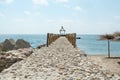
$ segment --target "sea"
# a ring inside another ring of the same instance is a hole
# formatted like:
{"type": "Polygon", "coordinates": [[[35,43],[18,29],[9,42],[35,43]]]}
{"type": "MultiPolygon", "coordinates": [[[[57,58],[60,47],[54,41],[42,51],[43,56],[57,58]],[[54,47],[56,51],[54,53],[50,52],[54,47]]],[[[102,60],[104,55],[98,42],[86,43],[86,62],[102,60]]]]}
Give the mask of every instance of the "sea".
{"type": "MultiPolygon", "coordinates": [[[[103,55],[107,56],[108,50],[107,52],[108,47],[107,40],[99,40],[100,35],[78,35],[76,36],[81,38],[82,39],[77,39],[76,42],[78,49],[79,47],[81,51],[82,49],[86,54],[91,55],[103,55]]],[[[39,35],[38,33],[38,35],[26,34],[1,34],[0,37],[0,42],[2,42],[6,39],[10,39],[11,38],[15,40],[16,41],[18,39],[23,39],[29,42],[33,48],[35,48],[40,45],[45,44],[46,44],[47,36],[48,35],[43,34],[39,35]]],[[[120,57],[120,42],[110,41],[110,48],[111,56],[116,57],[120,57]]]]}

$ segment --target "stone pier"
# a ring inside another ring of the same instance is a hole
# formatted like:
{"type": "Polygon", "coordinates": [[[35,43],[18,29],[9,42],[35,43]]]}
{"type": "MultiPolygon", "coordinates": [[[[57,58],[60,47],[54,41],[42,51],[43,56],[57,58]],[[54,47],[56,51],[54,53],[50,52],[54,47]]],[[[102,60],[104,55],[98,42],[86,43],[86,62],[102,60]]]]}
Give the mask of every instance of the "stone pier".
{"type": "Polygon", "coordinates": [[[106,70],[103,70],[103,69],[98,63],[91,61],[88,60],[84,52],[79,49],[74,47],[65,37],[61,37],[56,40],[56,41],[51,43],[48,47],[42,47],[41,49],[37,50],[27,58],[21,61],[16,63],[10,67],[11,68],[6,69],[0,73],[0,80],[116,80],[120,79],[120,76],[116,74],[113,74],[106,70]]]}

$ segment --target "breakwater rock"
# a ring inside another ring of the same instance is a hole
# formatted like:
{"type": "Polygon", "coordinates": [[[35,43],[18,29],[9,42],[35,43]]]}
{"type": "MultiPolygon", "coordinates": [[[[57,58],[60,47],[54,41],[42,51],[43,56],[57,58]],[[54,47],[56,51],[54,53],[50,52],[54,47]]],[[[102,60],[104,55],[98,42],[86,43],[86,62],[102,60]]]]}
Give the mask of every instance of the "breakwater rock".
{"type": "Polygon", "coordinates": [[[5,69],[9,67],[13,64],[26,58],[32,54],[34,50],[33,48],[22,48],[24,49],[13,50],[6,52],[1,52],[0,55],[0,72],[5,69]]]}
{"type": "Polygon", "coordinates": [[[31,47],[30,43],[22,39],[18,39],[16,42],[12,39],[6,39],[4,42],[0,43],[0,50],[2,51],[6,51],[10,50],[23,48],[27,48],[31,47]]]}
{"type": "Polygon", "coordinates": [[[36,51],[27,58],[23,60],[12,65],[10,68],[6,69],[0,73],[0,80],[118,80],[120,79],[120,75],[111,73],[110,71],[106,70],[101,66],[97,63],[93,61],[88,60],[86,56],[81,50],[77,48],[73,48],[73,47],[65,37],[60,37],[48,47],[43,47],[40,49],[36,51]]]}

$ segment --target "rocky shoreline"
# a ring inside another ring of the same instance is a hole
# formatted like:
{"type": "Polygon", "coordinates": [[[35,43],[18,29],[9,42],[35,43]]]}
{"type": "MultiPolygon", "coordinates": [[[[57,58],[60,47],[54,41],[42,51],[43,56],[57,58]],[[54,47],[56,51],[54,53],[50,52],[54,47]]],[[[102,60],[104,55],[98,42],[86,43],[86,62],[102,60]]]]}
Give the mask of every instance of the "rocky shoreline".
{"type": "Polygon", "coordinates": [[[35,51],[27,58],[23,60],[12,65],[10,68],[6,69],[0,73],[0,80],[118,80],[120,79],[120,75],[113,73],[112,73],[108,70],[105,69],[97,63],[91,60],[88,60],[88,59],[85,54],[81,50],[77,48],[73,48],[73,46],[69,43],[67,39],[63,37],[61,37],[54,42],[48,47],[42,47],[42,48],[35,51]]]}
{"type": "Polygon", "coordinates": [[[0,55],[0,72],[5,69],[8,68],[13,64],[26,58],[32,54],[34,50],[33,48],[25,48],[23,49],[13,50],[6,52],[1,52],[0,55]]]}
{"type": "Polygon", "coordinates": [[[26,58],[32,54],[34,50],[30,45],[29,42],[26,41],[22,39],[18,39],[16,42],[12,39],[6,39],[4,42],[0,43],[0,51],[1,49],[0,54],[0,72],[5,69],[8,68],[13,64],[26,58]]]}
{"type": "Polygon", "coordinates": [[[14,39],[5,39],[4,41],[0,43],[0,51],[5,51],[14,50],[22,48],[27,48],[31,47],[30,43],[22,39],[18,39],[16,42],[14,39]]]}

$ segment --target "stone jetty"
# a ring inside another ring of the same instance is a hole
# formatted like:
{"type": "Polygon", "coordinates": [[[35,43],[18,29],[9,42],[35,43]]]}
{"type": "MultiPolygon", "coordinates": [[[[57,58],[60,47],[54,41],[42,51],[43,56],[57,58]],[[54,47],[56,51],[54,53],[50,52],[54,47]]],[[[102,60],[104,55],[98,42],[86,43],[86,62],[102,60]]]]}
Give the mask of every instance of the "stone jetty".
{"type": "Polygon", "coordinates": [[[0,80],[120,80],[120,75],[111,73],[110,71],[106,70],[101,66],[97,63],[93,61],[88,60],[86,54],[78,48],[74,48],[70,43],[65,37],[61,37],[47,47],[42,47],[42,48],[37,50],[27,58],[21,61],[14,64],[10,67],[7,69],[6,69],[0,73],[0,80]]]}

